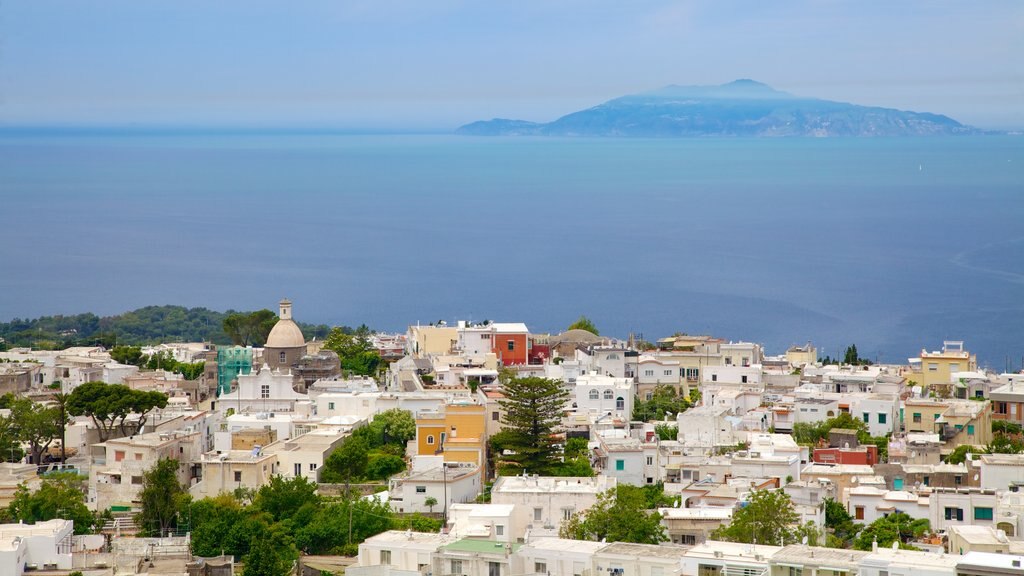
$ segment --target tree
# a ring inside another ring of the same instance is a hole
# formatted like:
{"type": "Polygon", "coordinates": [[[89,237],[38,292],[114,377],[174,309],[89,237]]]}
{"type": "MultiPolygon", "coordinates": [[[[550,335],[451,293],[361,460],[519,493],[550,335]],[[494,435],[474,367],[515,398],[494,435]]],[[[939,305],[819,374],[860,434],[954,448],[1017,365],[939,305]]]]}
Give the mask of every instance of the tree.
{"type": "Polygon", "coordinates": [[[110,351],[110,355],[113,360],[121,364],[141,366],[144,361],[141,347],[137,346],[125,346],[115,346],[110,351]]]}
{"type": "Polygon", "coordinates": [[[160,458],[152,468],[144,473],[142,487],[139,496],[141,503],[141,512],[135,517],[143,536],[158,537],[167,536],[176,525],[182,505],[186,502],[187,496],[178,478],[179,462],[174,459],[160,458]]]}
{"type": "Polygon", "coordinates": [[[398,408],[394,408],[376,414],[369,426],[374,435],[380,438],[380,445],[394,443],[403,446],[403,454],[405,444],[416,436],[416,422],[410,411],[398,408]]]}
{"type": "Polygon", "coordinates": [[[862,527],[855,522],[852,516],[841,503],[828,497],[825,501],[825,524],[829,534],[828,541],[835,547],[848,548],[852,543],[854,538],[862,527]]]}
{"type": "Polygon", "coordinates": [[[17,429],[15,428],[13,419],[9,416],[0,416],[0,460],[10,462],[19,462],[23,459],[25,454],[20,444],[17,429]]]}
{"type": "Polygon", "coordinates": [[[62,426],[60,421],[61,413],[57,407],[49,407],[34,402],[27,398],[18,398],[11,409],[11,420],[14,424],[18,439],[28,444],[31,462],[38,465],[42,463],[42,453],[47,450],[52,442],[60,433],[62,426]]]}
{"type": "Polygon", "coordinates": [[[780,490],[770,490],[765,489],[752,491],[748,504],[736,510],[730,523],[719,527],[712,534],[712,538],[727,541],[781,546],[797,542],[798,538],[794,529],[799,519],[788,494],[780,490]]]}
{"type": "Polygon", "coordinates": [[[623,485],[600,494],[595,504],[586,511],[574,515],[568,520],[564,521],[560,529],[560,537],[580,540],[657,544],[668,539],[661,523],[661,515],[656,512],[649,512],[644,492],[634,487],[623,485]]]}
{"type": "Polygon", "coordinates": [[[663,420],[669,415],[675,416],[689,409],[693,404],[691,399],[682,394],[677,388],[669,384],[658,384],[652,392],[650,400],[642,401],[637,397],[634,403],[633,420],[645,422],[663,420]]]}
{"type": "Polygon", "coordinates": [[[403,471],[406,467],[404,459],[396,455],[382,453],[378,451],[374,451],[369,456],[365,471],[366,478],[374,480],[382,480],[387,479],[396,474],[403,471]]]}
{"type": "Polygon", "coordinates": [[[930,522],[926,519],[914,519],[905,513],[897,512],[879,518],[866,527],[857,537],[854,543],[854,548],[858,550],[872,550],[873,542],[877,541],[879,547],[888,547],[899,540],[899,547],[903,549],[917,549],[907,544],[909,540],[922,536],[930,530],[930,522]]]}
{"type": "Polygon", "coordinates": [[[655,425],[655,432],[660,440],[665,441],[674,441],[678,439],[678,426],[670,424],[664,423],[655,425]]]}
{"type": "Polygon", "coordinates": [[[250,543],[249,552],[244,559],[243,576],[285,576],[291,573],[291,564],[288,559],[288,554],[267,537],[254,537],[250,543]]]}
{"type": "Polygon", "coordinates": [[[504,398],[498,401],[504,413],[502,420],[504,427],[504,450],[512,452],[501,456],[499,466],[511,469],[517,473],[522,472],[538,474],[546,474],[559,465],[559,450],[553,435],[560,423],[569,395],[560,382],[538,377],[512,378],[504,387],[504,398]]]}
{"type": "Polygon", "coordinates": [[[240,312],[230,313],[223,319],[222,326],[224,331],[235,345],[244,346],[260,346],[264,344],[270,332],[278,320],[277,315],[266,309],[253,312],[240,312]]]}
{"type": "Polygon", "coordinates": [[[334,351],[338,356],[343,369],[360,375],[373,375],[377,373],[382,361],[379,353],[373,347],[369,339],[371,332],[364,324],[358,328],[354,334],[349,334],[337,327],[333,328],[330,333],[324,341],[323,349],[334,351]]]}
{"type": "Polygon", "coordinates": [[[298,476],[288,480],[279,475],[274,475],[268,484],[262,486],[255,495],[254,504],[257,508],[269,514],[276,522],[284,521],[299,513],[304,506],[317,506],[321,500],[316,491],[317,482],[298,476]]]}
{"type": "Polygon", "coordinates": [[[438,504],[438,502],[436,498],[432,496],[425,497],[424,505],[428,506],[431,513],[434,506],[438,504]]]}
{"type": "Polygon", "coordinates": [[[96,518],[88,509],[85,503],[84,483],[86,478],[75,473],[61,472],[44,477],[40,486],[34,493],[24,484],[19,486],[7,511],[12,519],[29,524],[59,518],[73,520],[75,534],[86,534],[92,531],[96,518]]]}
{"type": "Polygon", "coordinates": [[[325,462],[322,476],[323,482],[342,482],[347,483],[362,476],[368,463],[369,446],[366,440],[359,436],[353,435],[345,440],[340,447],[329,456],[325,462]]]}
{"type": "Polygon", "coordinates": [[[588,331],[596,336],[600,335],[598,330],[592,321],[582,314],[577,320],[568,326],[567,330],[572,330],[576,329],[588,331]]]}
{"type": "Polygon", "coordinates": [[[75,388],[67,399],[67,410],[72,416],[87,415],[92,419],[98,430],[101,441],[106,441],[116,429],[120,429],[123,436],[130,436],[136,434],[144,427],[148,413],[155,408],[164,408],[167,403],[167,396],[159,392],[148,392],[131,389],[123,385],[95,381],[85,383],[75,388]],[[132,415],[137,415],[138,419],[128,420],[132,415]]]}
{"type": "Polygon", "coordinates": [[[67,426],[70,422],[70,418],[67,406],[69,395],[62,392],[53,393],[54,405],[58,412],[57,419],[59,430],[59,435],[61,443],[61,463],[63,466],[66,462],[66,436],[67,426]]]}

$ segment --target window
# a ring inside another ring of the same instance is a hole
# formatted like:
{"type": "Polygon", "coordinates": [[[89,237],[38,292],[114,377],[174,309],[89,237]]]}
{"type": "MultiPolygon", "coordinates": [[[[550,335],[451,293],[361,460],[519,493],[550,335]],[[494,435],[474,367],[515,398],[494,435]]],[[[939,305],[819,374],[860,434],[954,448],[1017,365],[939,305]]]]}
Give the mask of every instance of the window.
{"type": "Polygon", "coordinates": [[[967,425],[967,434],[973,436],[975,433],[975,426],[973,425],[967,425]]]}
{"type": "Polygon", "coordinates": [[[855,506],[855,516],[854,514],[855,519],[859,520],[863,520],[865,512],[864,511],[864,507],[862,506],[855,506]]]}
{"type": "Polygon", "coordinates": [[[731,366],[732,364],[732,358],[730,357],[726,357],[725,360],[725,365],[727,366],[731,366]]]}
{"type": "Polygon", "coordinates": [[[137,461],[141,461],[143,458],[143,454],[141,453],[135,453],[134,455],[134,459],[137,461]]]}
{"type": "Polygon", "coordinates": [[[380,550],[380,565],[391,565],[391,550],[380,550]]]}
{"type": "Polygon", "coordinates": [[[433,435],[428,435],[426,440],[428,445],[432,445],[435,443],[435,439],[433,435]]]}
{"type": "Polygon", "coordinates": [[[990,507],[976,507],[974,510],[974,520],[993,520],[993,509],[990,507]]]}
{"type": "Polygon", "coordinates": [[[547,569],[546,562],[535,562],[534,567],[534,573],[539,574],[547,574],[547,569]]]}
{"type": "Polygon", "coordinates": [[[711,379],[713,382],[717,382],[717,374],[712,374],[711,379]]]}
{"type": "Polygon", "coordinates": [[[928,364],[928,370],[931,371],[937,371],[938,369],[938,364],[933,362],[928,364]]]}
{"type": "Polygon", "coordinates": [[[954,481],[955,485],[962,485],[963,479],[961,475],[958,475],[954,477],[954,481]]]}
{"type": "Polygon", "coordinates": [[[481,340],[490,340],[490,335],[488,334],[481,334],[481,340]]]}
{"type": "Polygon", "coordinates": [[[416,486],[415,489],[416,493],[420,494],[425,493],[426,493],[426,486],[416,486]]]}
{"type": "Polygon", "coordinates": [[[536,523],[536,521],[541,521],[543,512],[543,508],[537,507],[536,506],[533,510],[533,519],[536,523]]]}
{"type": "Polygon", "coordinates": [[[671,370],[664,370],[663,374],[665,375],[663,376],[671,376],[673,375],[673,371],[671,370]]]}
{"type": "Polygon", "coordinates": [[[865,412],[863,413],[862,414],[862,418],[863,422],[868,423],[869,423],[869,413],[865,412]]]}
{"type": "Polygon", "coordinates": [[[600,395],[599,391],[595,389],[592,389],[589,393],[589,399],[592,400],[598,400],[600,395]]]}
{"type": "Polygon", "coordinates": [[[120,462],[124,459],[125,453],[124,451],[115,451],[115,455],[114,459],[116,462],[120,462]]]}
{"type": "Polygon", "coordinates": [[[261,386],[261,399],[266,399],[270,398],[270,385],[268,384],[264,384],[262,385],[261,386]]]}
{"type": "Polygon", "coordinates": [[[741,362],[742,366],[747,367],[749,367],[750,363],[749,358],[747,357],[742,357],[741,362]]]}
{"type": "Polygon", "coordinates": [[[318,465],[315,463],[309,463],[309,469],[310,471],[314,471],[317,469],[318,465]]]}
{"type": "Polygon", "coordinates": [[[574,508],[570,507],[564,507],[561,509],[562,515],[562,520],[570,520],[572,517],[574,512],[574,508]]]}
{"type": "Polygon", "coordinates": [[[648,401],[652,400],[653,396],[653,393],[651,392],[647,392],[645,395],[645,400],[648,401]]]}
{"type": "Polygon", "coordinates": [[[922,421],[921,413],[913,413],[913,414],[912,418],[914,423],[921,423],[922,421]]]}
{"type": "Polygon", "coordinates": [[[929,486],[930,484],[930,477],[928,476],[924,476],[922,480],[922,481],[925,486],[929,486]]]}
{"type": "Polygon", "coordinates": [[[944,518],[947,520],[952,520],[963,521],[963,510],[959,508],[949,507],[944,508],[944,518]]]}
{"type": "Polygon", "coordinates": [[[894,490],[899,491],[903,490],[904,484],[904,479],[902,478],[894,478],[893,484],[894,490]]]}
{"type": "Polygon", "coordinates": [[[450,573],[453,574],[459,575],[463,574],[463,565],[462,560],[451,560],[451,569],[450,573]]]}
{"type": "Polygon", "coordinates": [[[696,545],[696,535],[689,534],[680,535],[679,543],[685,545],[696,545]]]}
{"type": "Polygon", "coordinates": [[[504,532],[504,526],[502,525],[496,525],[495,528],[495,532],[496,536],[503,536],[504,532]]]}
{"type": "Polygon", "coordinates": [[[618,355],[614,353],[609,353],[606,358],[609,360],[618,360],[619,358],[619,356],[618,355]]]}
{"type": "Polygon", "coordinates": [[[335,408],[335,403],[333,402],[329,402],[328,405],[328,409],[330,410],[334,410],[335,408]]]}
{"type": "Polygon", "coordinates": [[[790,566],[788,569],[788,576],[803,576],[803,571],[802,567],[797,567],[790,566]]]}
{"type": "Polygon", "coordinates": [[[141,485],[143,482],[143,477],[141,476],[132,476],[131,479],[131,484],[136,485],[141,485]]]}
{"type": "Polygon", "coordinates": [[[940,415],[939,413],[935,413],[934,415],[933,413],[933,420],[937,420],[938,419],[940,415]]]}
{"type": "Polygon", "coordinates": [[[612,400],[614,396],[612,391],[610,390],[605,390],[603,394],[603,399],[606,400],[612,400]]]}
{"type": "Polygon", "coordinates": [[[878,413],[878,423],[881,424],[886,424],[887,420],[887,415],[884,413],[878,413]]]}
{"type": "Polygon", "coordinates": [[[499,421],[500,417],[499,412],[495,411],[491,413],[491,420],[494,421],[499,421]]]}
{"type": "Polygon", "coordinates": [[[510,351],[514,351],[515,349],[515,341],[513,340],[508,340],[507,343],[507,350],[510,351]]]}
{"type": "Polygon", "coordinates": [[[282,350],[279,354],[279,360],[281,364],[286,363],[287,359],[286,352],[282,350]]]}
{"type": "Polygon", "coordinates": [[[615,467],[616,471],[624,471],[625,467],[625,461],[621,459],[617,459],[615,462],[615,467]]]}
{"type": "Polygon", "coordinates": [[[699,376],[699,368],[686,368],[686,378],[690,381],[694,381],[698,380],[699,376]]]}
{"type": "Polygon", "coordinates": [[[616,400],[616,410],[624,410],[624,398],[619,396],[616,400]]]}
{"type": "Polygon", "coordinates": [[[652,370],[645,370],[644,375],[650,377],[651,377],[654,375],[654,371],[652,370]]]}
{"type": "Polygon", "coordinates": [[[242,478],[242,472],[240,471],[234,471],[233,477],[235,482],[241,482],[242,478]]]}
{"type": "Polygon", "coordinates": [[[741,383],[748,383],[748,376],[746,375],[742,375],[741,378],[741,383]]]}

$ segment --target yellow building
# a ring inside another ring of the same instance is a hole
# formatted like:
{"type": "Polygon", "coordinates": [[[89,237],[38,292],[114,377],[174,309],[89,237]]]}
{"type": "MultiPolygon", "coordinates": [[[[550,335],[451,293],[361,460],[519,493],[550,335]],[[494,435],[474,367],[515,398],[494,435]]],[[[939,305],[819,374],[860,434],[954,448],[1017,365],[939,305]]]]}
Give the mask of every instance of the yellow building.
{"type": "Polygon", "coordinates": [[[799,368],[808,365],[814,365],[818,362],[817,349],[809,342],[804,346],[793,346],[786,350],[786,360],[793,368],[799,368]]]}
{"type": "Polygon", "coordinates": [[[904,425],[907,432],[919,432],[939,434],[943,444],[942,453],[947,453],[961,445],[981,446],[989,444],[993,438],[991,427],[991,415],[990,402],[984,402],[968,400],[923,398],[906,400],[904,407],[904,425]]]}
{"type": "Polygon", "coordinates": [[[458,338],[457,328],[440,325],[436,326],[421,326],[417,325],[408,327],[407,335],[406,352],[416,358],[424,358],[430,355],[450,354],[458,338]]]}
{"type": "Polygon", "coordinates": [[[447,404],[440,412],[418,412],[416,419],[416,436],[417,454],[422,456],[443,455],[445,462],[461,462],[477,464],[486,473],[486,445],[485,418],[486,410],[483,405],[469,402],[447,404]]]}
{"type": "Polygon", "coordinates": [[[911,378],[927,390],[937,386],[947,387],[951,385],[952,374],[958,372],[975,371],[977,367],[976,356],[963,349],[963,341],[944,341],[942,350],[930,352],[923,349],[917,361],[919,365],[919,374],[914,374],[911,378]]]}

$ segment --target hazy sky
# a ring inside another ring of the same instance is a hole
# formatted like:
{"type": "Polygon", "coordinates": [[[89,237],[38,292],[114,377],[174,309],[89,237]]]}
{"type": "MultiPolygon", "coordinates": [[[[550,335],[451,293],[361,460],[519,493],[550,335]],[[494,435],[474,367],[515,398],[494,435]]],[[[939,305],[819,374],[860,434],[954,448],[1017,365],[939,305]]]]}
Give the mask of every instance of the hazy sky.
{"type": "Polygon", "coordinates": [[[446,129],[480,118],[509,117],[545,121],[617,96],[672,84],[717,84],[749,77],[796,94],[946,114],[968,124],[996,128],[1024,128],[1024,2],[1019,0],[921,1],[769,1],[473,0],[308,0],[297,2],[250,0],[63,0],[9,0],[0,4],[0,124],[108,123],[326,126],[355,128],[446,129]]]}

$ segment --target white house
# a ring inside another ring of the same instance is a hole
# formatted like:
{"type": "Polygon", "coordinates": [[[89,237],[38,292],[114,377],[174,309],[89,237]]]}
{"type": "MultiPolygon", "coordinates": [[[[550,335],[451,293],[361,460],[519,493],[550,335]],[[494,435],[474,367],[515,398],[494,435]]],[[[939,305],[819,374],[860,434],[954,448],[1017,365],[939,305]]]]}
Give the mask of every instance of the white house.
{"type": "Polygon", "coordinates": [[[236,390],[221,395],[217,402],[217,409],[225,413],[230,410],[236,414],[245,413],[287,413],[310,414],[312,410],[308,395],[294,391],[292,384],[294,379],[291,374],[273,371],[265,364],[259,371],[248,374],[237,375],[238,386],[236,390]]]}
{"type": "Polygon", "coordinates": [[[598,495],[616,487],[617,483],[615,478],[606,476],[586,477],[577,477],[501,476],[495,481],[491,491],[491,502],[495,504],[514,504],[518,525],[526,525],[528,529],[535,527],[551,526],[557,529],[564,520],[579,512],[587,510],[596,503],[598,495]]]}
{"type": "Polygon", "coordinates": [[[969,524],[984,526],[995,526],[995,511],[999,504],[999,499],[994,490],[985,490],[977,488],[933,488],[930,497],[930,523],[932,530],[941,531],[950,525],[969,524]]]}
{"type": "Polygon", "coordinates": [[[998,490],[1006,490],[1024,485],[1024,454],[982,454],[974,464],[980,469],[980,486],[985,489],[998,490]]]}
{"type": "Polygon", "coordinates": [[[423,569],[430,565],[432,554],[441,546],[452,540],[445,534],[392,530],[372,536],[360,544],[356,565],[347,567],[345,573],[351,576],[377,576],[389,573],[404,576],[420,574],[423,569]]]}
{"type": "Polygon", "coordinates": [[[22,524],[0,524],[0,576],[20,576],[27,570],[72,570],[72,550],[73,522],[68,520],[54,519],[30,525],[22,524]]]}
{"type": "Polygon", "coordinates": [[[608,544],[607,543],[556,538],[539,538],[519,548],[512,562],[513,574],[531,574],[557,576],[582,576],[593,573],[591,567],[594,555],[608,544]]]}
{"type": "Polygon", "coordinates": [[[577,412],[598,415],[611,414],[627,418],[632,417],[634,394],[632,379],[608,376],[592,373],[586,373],[577,377],[574,389],[575,402],[577,412]]]}
{"type": "Polygon", "coordinates": [[[392,477],[389,481],[389,495],[391,508],[402,513],[420,512],[424,513],[445,511],[446,507],[458,502],[473,502],[482,489],[481,470],[479,466],[467,463],[443,462],[443,456],[417,456],[413,460],[411,469],[401,474],[392,477]],[[437,503],[432,505],[427,504],[428,497],[437,503]]]}
{"type": "Polygon", "coordinates": [[[449,526],[448,533],[454,537],[470,537],[491,539],[502,542],[514,542],[524,537],[526,532],[526,525],[517,525],[517,517],[514,513],[514,505],[504,504],[452,503],[448,509],[448,520],[449,526]]]}

